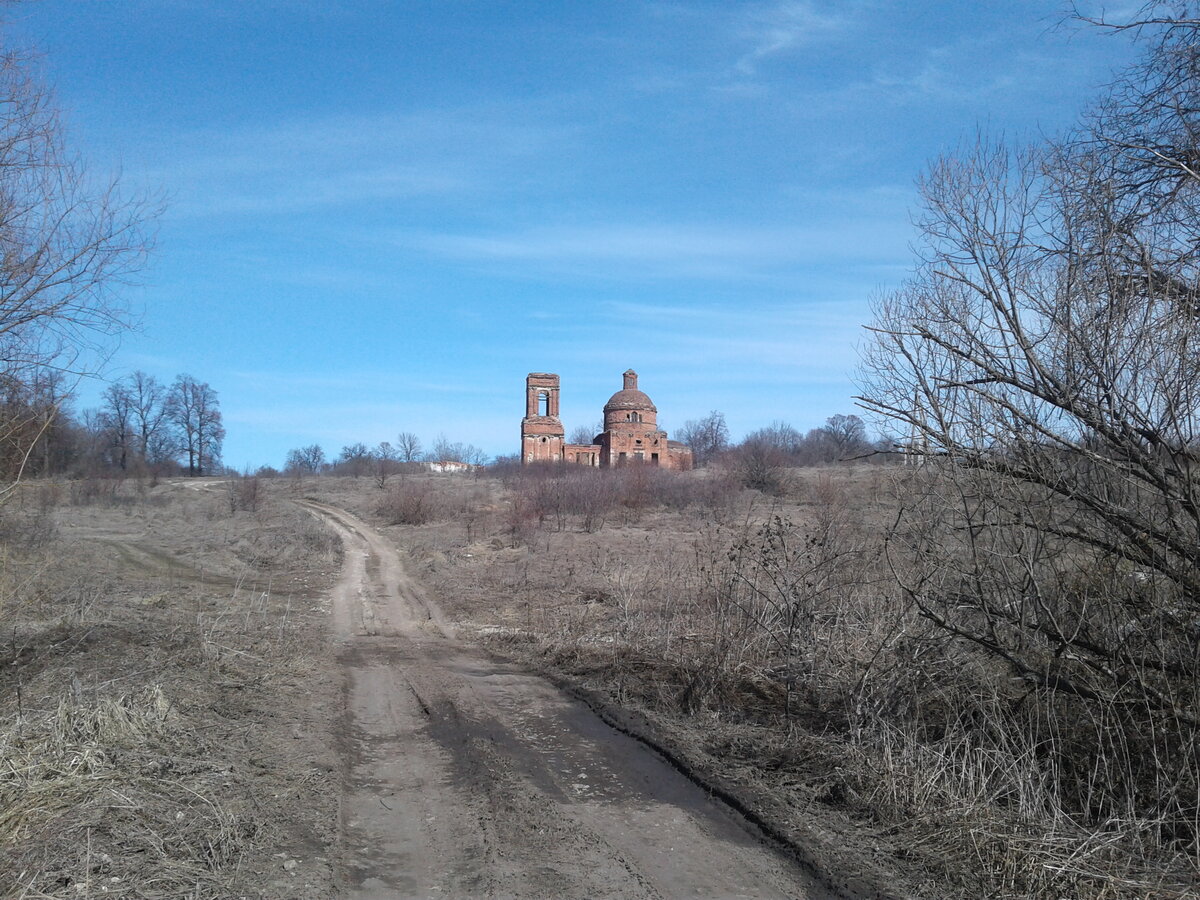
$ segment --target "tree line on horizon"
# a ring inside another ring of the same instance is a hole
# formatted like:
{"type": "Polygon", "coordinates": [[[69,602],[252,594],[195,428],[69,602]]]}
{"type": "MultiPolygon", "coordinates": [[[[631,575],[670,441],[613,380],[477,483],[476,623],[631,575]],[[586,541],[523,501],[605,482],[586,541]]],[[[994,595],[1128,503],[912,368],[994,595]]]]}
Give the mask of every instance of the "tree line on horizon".
{"type": "Polygon", "coordinates": [[[23,477],[182,474],[198,476],[222,471],[221,453],[225,432],[217,392],[207,383],[187,374],[179,374],[169,386],[140,370],[109,384],[102,394],[100,406],[76,412],[73,407],[75,385],[59,370],[43,369],[24,379],[10,374],[0,382],[0,477],[8,485],[23,477]]]}
{"type": "MultiPolygon", "coordinates": [[[[894,441],[886,436],[873,441],[868,436],[865,422],[857,415],[837,414],[829,417],[824,425],[804,433],[780,420],[748,433],[740,442],[733,442],[723,412],[713,410],[701,419],[686,421],[679,433],[681,442],[691,448],[697,469],[720,463],[739,469],[746,486],[773,491],[778,480],[771,474],[780,469],[854,461],[868,457],[881,458],[897,449],[894,441]]],[[[269,466],[260,467],[255,474],[261,476],[374,475],[382,487],[390,475],[426,469],[429,463],[457,462],[472,466],[494,465],[501,468],[521,464],[518,455],[503,455],[490,459],[484,451],[472,444],[452,441],[441,433],[427,451],[417,434],[402,430],[394,444],[386,440],[371,448],[361,441],[345,445],[337,456],[329,456],[318,442],[289,450],[282,470],[269,466]]],[[[572,443],[592,442],[594,431],[582,425],[569,436],[572,443]]]]}

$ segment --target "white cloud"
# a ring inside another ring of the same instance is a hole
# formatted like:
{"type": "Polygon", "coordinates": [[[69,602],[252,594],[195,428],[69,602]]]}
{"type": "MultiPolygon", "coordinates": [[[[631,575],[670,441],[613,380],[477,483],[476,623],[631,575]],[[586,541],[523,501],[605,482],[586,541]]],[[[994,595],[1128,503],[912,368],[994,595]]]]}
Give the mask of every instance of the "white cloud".
{"type": "Polygon", "coordinates": [[[523,124],[520,115],[484,114],[474,110],[401,115],[335,116],[277,123],[234,131],[196,132],[176,136],[159,146],[160,163],[138,179],[166,185],[173,197],[172,212],[180,217],[288,213],[366,201],[477,193],[505,181],[500,175],[543,155],[563,138],[563,133],[538,123],[523,124]]]}
{"type": "Polygon", "coordinates": [[[743,27],[743,38],[752,44],[751,49],[738,60],[735,67],[741,74],[749,76],[755,75],[760,63],[772,57],[802,48],[817,40],[843,32],[853,21],[853,3],[835,13],[818,10],[815,4],[809,0],[786,0],[768,7],[751,10],[743,27]]]}
{"type": "Polygon", "coordinates": [[[700,278],[748,278],[771,275],[804,264],[819,264],[834,261],[878,262],[881,250],[898,261],[905,258],[910,228],[902,218],[858,216],[810,226],[760,226],[668,224],[643,225],[620,223],[587,227],[543,227],[508,233],[398,235],[397,243],[437,255],[477,262],[519,265],[529,273],[569,273],[616,279],[625,275],[700,278]]]}

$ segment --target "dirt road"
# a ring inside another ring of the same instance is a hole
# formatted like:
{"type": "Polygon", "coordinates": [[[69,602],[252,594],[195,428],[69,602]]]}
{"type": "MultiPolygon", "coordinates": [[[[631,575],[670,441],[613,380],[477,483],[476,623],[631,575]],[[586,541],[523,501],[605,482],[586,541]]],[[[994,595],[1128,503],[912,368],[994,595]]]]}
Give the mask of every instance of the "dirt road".
{"type": "Polygon", "coordinates": [[[345,567],[334,594],[334,624],[347,686],[341,751],[344,762],[340,880],[344,897],[635,898],[831,898],[790,861],[763,844],[744,821],[640,743],[616,731],[542,679],[506,665],[456,640],[439,610],[406,575],[393,546],[359,519],[338,508],[306,501],[345,540],[345,567]]]}

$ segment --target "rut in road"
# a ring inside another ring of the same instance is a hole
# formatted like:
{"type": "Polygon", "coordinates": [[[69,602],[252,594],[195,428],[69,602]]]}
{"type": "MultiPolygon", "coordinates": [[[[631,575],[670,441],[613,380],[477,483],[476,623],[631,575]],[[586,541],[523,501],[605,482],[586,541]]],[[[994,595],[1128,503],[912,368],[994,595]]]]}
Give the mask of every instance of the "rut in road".
{"type": "Polygon", "coordinates": [[[305,504],[338,532],[345,544],[345,566],[333,594],[334,627],[345,678],[345,712],[340,742],[345,774],[341,810],[340,887],[344,897],[637,898],[832,898],[790,859],[763,843],[750,825],[639,742],[612,729],[583,704],[567,697],[543,679],[501,662],[456,639],[436,604],[406,575],[394,546],[362,521],[336,507],[305,500],[305,504]]]}

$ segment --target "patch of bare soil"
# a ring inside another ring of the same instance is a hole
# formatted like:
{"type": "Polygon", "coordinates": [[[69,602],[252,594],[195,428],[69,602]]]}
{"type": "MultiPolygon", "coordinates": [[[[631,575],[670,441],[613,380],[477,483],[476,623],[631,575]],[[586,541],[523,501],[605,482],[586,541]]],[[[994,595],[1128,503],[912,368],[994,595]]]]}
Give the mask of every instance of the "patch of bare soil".
{"type": "Polygon", "coordinates": [[[325,645],[326,588],[340,561],[338,540],[276,491],[234,497],[227,482],[201,480],[155,486],[126,482],[27,485],[0,518],[0,897],[330,897],[334,865],[329,854],[336,826],[337,764],[327,738],[337,711],[333,661],[325,645]]]}
{"type": "Polygon", "coordinates": [[[363,521],[328,503],[305,502],[343,538],[348,558],[334,595],[334,623],[347,685],[341,741],[347,787],[342,802],[343,837],[338,859],[345,897],[425,896],[563,898],[706,896],[728,898],[831,898],[835,896],[738,814],[641,742],[604,724],[590,709],[539,677],[456,639],[439,605],[406,572],[394,545],[363,521]]]}

